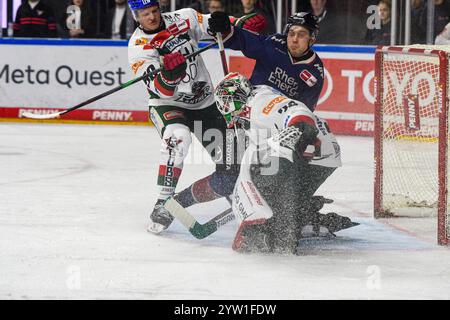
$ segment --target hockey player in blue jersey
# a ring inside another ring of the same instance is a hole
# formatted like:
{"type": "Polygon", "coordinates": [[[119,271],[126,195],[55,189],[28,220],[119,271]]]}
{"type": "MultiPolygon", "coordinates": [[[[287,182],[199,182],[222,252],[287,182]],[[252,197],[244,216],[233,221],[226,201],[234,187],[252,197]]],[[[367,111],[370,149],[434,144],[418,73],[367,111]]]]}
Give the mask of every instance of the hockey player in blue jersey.
{"type": "MultiPolygon", "coordinates": [[[[312,14],[304,12],[296,13],[289,18],[283,34],[278,34],[270,36],[262,36],[231,25],[229,18],[225,13],[217,12],[212,14],[208,22],[210,32],[215,33],[222,32],[225,36],[225,46],[229,48],[242,51],[247,57],[255,59],[256,63],[250,82],[254,85],[269,85],[289,98],[302,102],[313,112],[316,107],[323,84],[324,74],[322,61],[312,49],[313,45],[318,34],[318,27],[316,19],[312,14]]],[[[189,187],[176,195],[177,201],[184,207],[188,207],[194,204],[211,201],[221,197],[229,196],[233,189],[235,180],[231,179],[221,179],[220,173],[197,181],[189,187]]],[[[313,197],[307,206],[317,213],[324,204],[333,201],[322,197],[313,197]]]]}
{"type": "Polygon", "coordinates": [[[284,30],[284,33],[267,36],[259,35],[231,25],[229,18],[224,12],[214,12],[209,20],[209,28],[212,33],[221,32],[224,36],[224,47],[242,51],[245,56],[257,60],[250,81],[254,85],[268,85],[276,89],[288,97],[304,103],[311,111],[315,110],[324,82],[324,70],[322,61],[312,48],[319,31],[316,17],[310,13],[300,12],[290,16],[284,30]]]}
{"type": "MultiPolygon", "coordinates": [[[[225,45],[230,48],[242,51],[247,56],[257,60],[250,82],[254,85],[267,85],[276,89],[289,98],[303,102],[312,112],[315,108],[323,85],[323,63],[312,48],[318,33],[318,27],[316,19],[312,14],[304,12],[296,13],[289,18],[283,34],[278,34],[270,36],[264,36],[249,32],[240,28],[231,26],[229,17],[224,13],[215,11],[208,20],[210,33],[222,32],[225,36],[225,45]]],[[[196,203],[210,201],[216,198],[227,196],[232,190],[234,183],[229,179],[225,182],[216,175],[213,180],[208,178],[197,181],[188,188],[179,193],[178,197],[183,206],[187,207],[196,203]]]]}

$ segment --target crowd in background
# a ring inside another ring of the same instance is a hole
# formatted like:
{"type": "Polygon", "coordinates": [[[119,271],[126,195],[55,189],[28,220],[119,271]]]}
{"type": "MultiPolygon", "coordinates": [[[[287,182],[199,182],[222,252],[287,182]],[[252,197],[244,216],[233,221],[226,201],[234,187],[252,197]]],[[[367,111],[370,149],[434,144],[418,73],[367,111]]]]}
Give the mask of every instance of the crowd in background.
{"type": "MultiPolygon", "coordinates": [[[[127,0],[72,0],[68,1],[54,0],[26,0],[18,9],[13,27],[15,37],[42,37],[129,39],[134,30],[136,25],[127,4],[127,0]],[[77,13],[68,13],[68,8],[71,4],[76,6],[81,10],[77,13]],[[74,24],[76,14],[79,14],[78,25],[74,24]]],[[[319,22],[320,30],[317,43],[328,44],[367,44],[372,45],[389,44],[391,39],[391,0],[297,0],[297,11],[310,11],[316,16],[319,22]],[[380,23],[375,27],[367,24],[370,14],[367,9],[375,4],[380,23]]],[[[176,0],[176,9],[188,7],[193,8],[201,13],[211,13],[215,11],[223,11],[235,17],[240,17],[244,15],[254,13],[261,16],[265,20],[264,28],[260,30],[260,34],[272,34],[276,32],[276,0],[176,0]]],[[[435,1],[434,30],[434,38],[443,32],[450,21],[450,0],[411,0],[411,43],[426,43],[427,15],[427,1],[435,1]]],[[[291,0],[285,0],[283,4],[282,12],[284,21],[291,13],[291,0]]],[[[160,8],[162,12],[170,10],[170,0],[160,0],[160,8]]],[[[400,44],[404,27],[400,23],[398,40],[400,44]]]]}

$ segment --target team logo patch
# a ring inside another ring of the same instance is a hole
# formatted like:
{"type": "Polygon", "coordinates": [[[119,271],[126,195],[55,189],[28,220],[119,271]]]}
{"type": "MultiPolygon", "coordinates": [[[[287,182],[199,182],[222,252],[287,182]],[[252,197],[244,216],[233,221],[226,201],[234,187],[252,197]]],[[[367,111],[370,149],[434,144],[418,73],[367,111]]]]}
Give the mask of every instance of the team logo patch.
{"type": "Polygon", "coordinates": [[[142,37],[137,39],[136,38],[135,44],[136,46],[145,45],[149,43],[149,39],[147,38],[142,37]]]}
{"type": "Polygon", "coordinates": [[[177,110],[174,110],[166,112],[163,115],[164,119],[168,121],[177,118],[184,118],[184,113],[181,111],[177,110]]]}
{"type": "Polygon", "coordinates": [[[167,29],[171,35],[175,36],[176,35],[187,32],[190,28],[190,24],[189,19],[185,19],[185,20],[176,21],[176,22],[170,25],[167,29]]]}
{"type": "Polygon", "coordinates": [[[313,87],[317,82],[317,78],[311,74],[308,70],[304,70],[300,73],[300,77],[309,87],[313,87]]]}
{"type": "Polygon", "coordinates": [[[279,96],[273,99],[273,100],[269,102],[269,104],[265,106],[263,110],[263,114],[267,115],[271,112],[275,105],[281,102],[287,98],[280,96],[279,96]]]}
{"type": "Polygon", "coordinates": [[[197,13],[197,19],[200,24],[203,23],[203,15],[199,13],[197,13]]]}
{"type": "Polygon", "coordinates": [[[141,60],[137,62],[132,65],[132,67],[131,67],[135,75],[141,67],[145,62],[146,61],[141,60]]]}

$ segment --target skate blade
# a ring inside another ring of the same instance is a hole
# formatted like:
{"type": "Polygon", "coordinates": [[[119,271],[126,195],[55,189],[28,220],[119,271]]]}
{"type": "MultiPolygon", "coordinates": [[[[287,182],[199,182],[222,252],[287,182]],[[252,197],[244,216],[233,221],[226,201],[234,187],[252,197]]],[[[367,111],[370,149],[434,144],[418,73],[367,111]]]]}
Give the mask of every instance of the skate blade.
{"type": "Polygon", "coordinates": [[[354,222],[352,221],[351,223],[346,225],[342,227],[339,231],[342,230],[354,227],[360,225],[360,223],[354,222]]]}
{"type": "Polygon", "coordinates": [[[150,233],[157,234],[159,234],[167,228],[163,225],[158,223],[152,222],[150,222],[147,227],[147,231],[150,233]]]}

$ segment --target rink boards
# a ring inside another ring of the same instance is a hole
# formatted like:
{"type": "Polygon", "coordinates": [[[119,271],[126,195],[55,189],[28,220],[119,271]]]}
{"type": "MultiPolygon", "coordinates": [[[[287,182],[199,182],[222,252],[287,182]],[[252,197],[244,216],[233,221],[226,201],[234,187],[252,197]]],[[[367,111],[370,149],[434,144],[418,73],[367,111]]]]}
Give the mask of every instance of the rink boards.
{"type": "MultiPolygon", "coordinates": [[[[27,111],[46,113],[64,110],[83,101],[115,87],[135,77],[127,62],[127,41],[25,39],[0,39],[0,121],[31,121],[21,116],[27,111]]],[[[374,47],[362,46],[338,46],[316,45],[315,49],[324,62],[325,83],[318,104],[317,113],[328,121],[332,130],[338,134],[369,136],[373,135],[374,67],[374,47]]],[[[137,84],[66,115],[55,121],[62,122],[139,124],[149,125],[146,92],[142,84],[137,84]]],[[[227,56],[230,70],[250,75],[255,61],[245,58],[239,51],[227,50],[227,56]]],[[[210,49],[202,54],[214,84],[220,80],[222,72],[218,49],[210,49]]]]}

